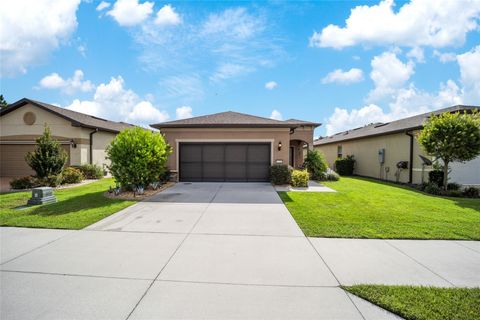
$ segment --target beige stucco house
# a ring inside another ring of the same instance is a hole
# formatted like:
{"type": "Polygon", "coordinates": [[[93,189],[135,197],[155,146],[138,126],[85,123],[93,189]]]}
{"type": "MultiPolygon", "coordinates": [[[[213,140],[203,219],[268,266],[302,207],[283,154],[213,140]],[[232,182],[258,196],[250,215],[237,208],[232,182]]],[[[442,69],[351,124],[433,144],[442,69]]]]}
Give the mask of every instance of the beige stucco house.
{"type": "Polygon", "coordinates": [[[313,130],[321,124],[293,119],[282,121],[270,119],[230,111],[215,114],[150,125],[160,131],[174,150],[167,161],[169,169],[178,173],[177,177],[181,181],[269,181],[269,167],[274,164],[285,164],[296,168],[303,163],[303,147],[313,148],[313,130]]]}
{"type": "Polygon", "coordinates": [[[131,127],[132,125],[120,122],[115,122],[84,114],[29,99],[21,99],[0,111],[0,177],[18,177],[30,175],[34,173],[25,161],[25,156],[28,151],[34,150],[35,144],[35,139],[43,134],[45,123],[50,127],[53,137],[60,142],[69,157],[68,165],[79,165],[91,163],[103,166],[107,163],[105,151],[106,147],[121,130],[131,127]]]}
{"type": "MultiPolygon", "coordinates": [[[[314,142],[314,148],[323,152],[330,166],[334,169],[334,163],[337,158],[353,155],[356,160],[354,172],[357,175],[407,183],[413,183],[417,184],[422,182],[422,170],[424,181],[428,181],[428,172],[433,167],[424,165],[421,155],[433,161],[421,148],[416,138],[424,123],[433,113],[423,114],[387,123],[375,123],[362,127],[338,133],[334,135],[320,138],[314,142]],[[407,169],[398,169],[396,164],[401,161],[408,161],[407,169]]],[[[464,163],[451,163],[451,169],[450,180],[465,185],[480,185],[480,158],[464,163]]],[[[468,112],[478,107],[459,105],[435,111],[433,114],[439,114],[445,112],[468,112]]]]}

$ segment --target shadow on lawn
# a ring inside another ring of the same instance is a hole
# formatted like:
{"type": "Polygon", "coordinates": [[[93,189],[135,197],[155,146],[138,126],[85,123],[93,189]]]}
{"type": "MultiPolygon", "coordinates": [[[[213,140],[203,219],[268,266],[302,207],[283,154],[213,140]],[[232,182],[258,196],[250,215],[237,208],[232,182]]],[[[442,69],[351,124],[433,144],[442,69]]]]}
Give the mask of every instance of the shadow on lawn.
{"type": "Polygon", "coordinates": [[[60,199],[55,203],[32,207],[26,214],[30,215],[49,216],[57,216],[79,212],[85,210],[106,208],[113,204],[124,202],[125,200],[107,198],[102,194],[106,191],[97,191],[99,192],[94,192],[71,197],[66,199],[60,199]]]}

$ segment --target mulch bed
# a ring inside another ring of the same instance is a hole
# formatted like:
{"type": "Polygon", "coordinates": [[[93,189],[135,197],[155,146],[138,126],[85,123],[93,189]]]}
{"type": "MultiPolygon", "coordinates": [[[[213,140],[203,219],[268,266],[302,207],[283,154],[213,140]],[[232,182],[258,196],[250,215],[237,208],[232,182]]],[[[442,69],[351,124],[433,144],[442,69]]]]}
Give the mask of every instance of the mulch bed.
{"type": "Polygon", "coordinates": [[[174,185],[176,183],[174,182],[168,182],[160,186],[155,190],[154,189],[150,187],[144,190],[144,194],[141,195],[135,194],[135,196],[133,191],[125,191],[119,193],[121,194],[116,195],[113,193],[105,192],[104,195],[105,197],[113,199],[118,199],[135,201],[139,201],[143,200],[160,192],[174,185]]]}

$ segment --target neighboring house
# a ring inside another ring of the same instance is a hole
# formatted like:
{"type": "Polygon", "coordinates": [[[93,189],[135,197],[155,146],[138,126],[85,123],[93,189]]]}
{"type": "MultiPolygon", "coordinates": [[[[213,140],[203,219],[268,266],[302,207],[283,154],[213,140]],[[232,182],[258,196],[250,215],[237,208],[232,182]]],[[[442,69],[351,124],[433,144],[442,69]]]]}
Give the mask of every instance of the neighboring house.
{"type": "Polygon", "coordinates": [[[35,139],[43,134],[45,124],[49,125],[53,137],[60,142],[61,146],[68,153],[68,165],[79,165],[91,163],[103,166],[107,163],[105,150],[107,146],[120,131],[126,128],[132,127],[132,125],[120,122],[111,121],[58,107],[48,104],[28,99],[21,99],[0,111],[0,177],[18,177],[30,175],[34,173],[25,161],[26,153],[35,149],[35,139]]]}
{"type": "MultiPolygon", "coordinates": [[[[433,167],[429,166],[422,166],[423,162],[419,156],[421,155],[433,161],[421,148],[416,138],[419,132],[432,113],[423,114],[387,123],[375,123],[362,127],[338,133],[334,135],[320,138],[314,142],[314,148],[323,152],[329,164],[333,169],[335,160],[339,157],[344,157],[352,154],[356,160],[354,173],[358,175],[408,183],[413,183],[417,184],[422,182],[422,170],[424,170],[423,181],[428,182],[428,172],[433,167]],[[398,169],[396,164],[401,161],[408,161],[407,169],[398,169]]],[[[451,163],[452,172],[450,176],[450,181],[466,185],[480,185],[480,158],[464,163],[451,163]]],[[[459,105],[435,111],[433,114],[438,114],[446,112],[468,112],[479,107],[459,105]]]]}
{"type": "Polygon", "coordinates": [[[293,119],[284,121],[269,119],[230,111],[215,114],[150,125],[160,130],[174,150],[168,160],[168,166],[171,171],[178,172],[179,181],[269,181],[269,169],[272,164],[288,164],[294,167],[300,166],[303,162],[303,149],[306,144],[310,150],[313,146],[313,133],[315,128],[321,124],[293,119]]]}

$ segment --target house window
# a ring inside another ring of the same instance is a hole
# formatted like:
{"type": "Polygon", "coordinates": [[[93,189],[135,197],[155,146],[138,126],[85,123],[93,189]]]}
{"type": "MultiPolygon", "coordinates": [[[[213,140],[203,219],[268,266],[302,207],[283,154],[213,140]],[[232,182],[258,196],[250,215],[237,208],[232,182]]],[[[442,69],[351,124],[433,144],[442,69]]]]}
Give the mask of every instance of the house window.
{"type": "Polygon", "coordinates": [[[337,148],[337,156],[338,158],[342,158],[343,154],[343,150],[342,145],[338,145],[337,148]]]}

